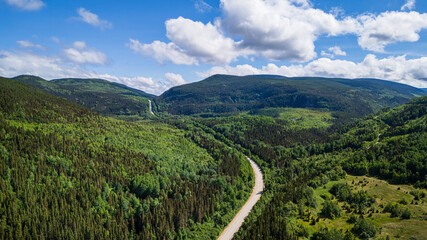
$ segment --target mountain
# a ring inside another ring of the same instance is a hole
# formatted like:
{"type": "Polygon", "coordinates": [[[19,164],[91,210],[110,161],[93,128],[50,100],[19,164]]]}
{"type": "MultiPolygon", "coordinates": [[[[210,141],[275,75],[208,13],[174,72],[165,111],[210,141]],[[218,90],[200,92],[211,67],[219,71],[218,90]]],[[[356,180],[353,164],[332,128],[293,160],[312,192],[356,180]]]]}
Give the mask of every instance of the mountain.
{"type": "Polygon", "coordinates": [[[87,107],[104,115],[111,116],[144,116],[148,114],[148,100],[155,96],[142,91],[131,88],[121,84],[115,83],[100,79],[74,79],[76,78],[59,79],[48,81],[36,76],[22,75],[12,79],[33,86],[41,90],[56,96],[61,97],[87,107]]]}
{"type": "Polygon", "coordinates": [[[422,90],[426,92],[427,92],[427,88],[419,88],[422,90]]]}
{"type": "Polygon", "coordinates": [[[292,78],[265,75],[247,76],[214,75],[202,81],[172,88],[155,99],[161,109],[172,114],[181,114],[186,115],[206,113],[223,113],[249,111],[255,111],[259,109],[275,107],[309,108],[328,109],[332,111],[347,112],[354,116],[362,116],[376,111],[384,107],[393,107],[407,102],[415,96],[423,96],[425,92],[413,87],[393,82],[373,79],[349,79],[308,77],[292,78]]]}

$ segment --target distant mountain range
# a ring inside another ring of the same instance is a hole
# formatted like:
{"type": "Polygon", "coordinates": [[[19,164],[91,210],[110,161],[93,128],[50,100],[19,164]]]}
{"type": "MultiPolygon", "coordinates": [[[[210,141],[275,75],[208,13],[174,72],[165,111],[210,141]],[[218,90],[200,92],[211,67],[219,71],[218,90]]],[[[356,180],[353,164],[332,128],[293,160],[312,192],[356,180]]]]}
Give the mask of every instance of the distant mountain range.
{"type": "Polygon", "coordinates": [[[175,87],[167,91],[155,99],[162,109],[172,114],[190,115],[195,114],[217,114],[234,112],[253,111],[264,108],[279,107],[308,108],[327,109],[331,111],[345,112],[355,116],[359,116],[371,113],[385,107],[393,107],[408,102],[412,97],[425,95],[424,91],[413,87],[388,81],[373,79],[350,79],[328,78],[309,77],[289,78],[281,76],[260,75],[246,76],[214,75],[202,81],[175,87]]]}
{"type": "Polygon", "coordinates": [[[143,117],[149,115],[148,100],[153,100],[155,110],[180,115],[214,116],[232,114],[243,112],[257,112],[261,109],[270,108],[307,108],[320,109],[332,111],[338,115],[349,117],[359,117],[379,110],[385,107],[394,107],[407,102],[413,97],[426,95],[426,89],[418,89],[410,86],[383,80],[371,79],[348,79],[309,77],[289,78],[277,75],[259,75],[243,76],[215,75],[201,81],[171,88],[158,97],[120,84],[100,79],[78,79],[70,78],[47,81],[39,77],[26,75],[13,78],[15,80],[33,86],[53,95],[61,97],[87,107],[104,115],[119,117],[143,117]]]}
{"type": "Polygon", "coordinates": [[[155,96],[136,89],[131,88],[121,84],[99,79],[74,79],[76,78],[59,79],[48,81],[36,76],[22,75],[12,79],[35,87],[53,95],[61,97],[87,107],[104,115],[111,116],[125,115],[130,116],[144,116],[148,114],[148,99],[154,98],[155,96]]]}

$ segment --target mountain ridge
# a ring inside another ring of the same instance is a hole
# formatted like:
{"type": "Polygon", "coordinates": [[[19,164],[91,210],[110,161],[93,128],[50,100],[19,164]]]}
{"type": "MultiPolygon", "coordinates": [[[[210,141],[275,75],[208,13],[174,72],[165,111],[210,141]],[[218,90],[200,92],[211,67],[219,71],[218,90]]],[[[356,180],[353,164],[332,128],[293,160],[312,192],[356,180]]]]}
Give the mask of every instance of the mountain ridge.
{"type": "Polygon", "coordinates": [[[350,113],[355,116],[360,116],[372,113],[384,107],[393,107],[408,102],[410,98],[425,95],[425,92],[410,86],[385,80],[369,79],[355,79],[308,77],[291,78],[287,77],[256,75],[258,76],[242,76],[222,75],[216,74],[201,81],[171,88],[155,99],[162,109],[172,114],[189,115],[206,113],[217,114],[232,112],[244,112],[262,108],[273,107],[320,108],[325,108],[330,110],[350,113]]]}
{"type": "Polygon", "coordinates": [[[148,100],[154,98],[155,96],[119,83],[112,82],[102,79],[91,79],[69,78],[54,79],[49,81],[39,77],[30,75],[21,75],[10,79],[24,83],[56,96],[61,97],[87,107],[92,110],[108,116],[141,116],[143,117],[148,115],[148,100]]]}

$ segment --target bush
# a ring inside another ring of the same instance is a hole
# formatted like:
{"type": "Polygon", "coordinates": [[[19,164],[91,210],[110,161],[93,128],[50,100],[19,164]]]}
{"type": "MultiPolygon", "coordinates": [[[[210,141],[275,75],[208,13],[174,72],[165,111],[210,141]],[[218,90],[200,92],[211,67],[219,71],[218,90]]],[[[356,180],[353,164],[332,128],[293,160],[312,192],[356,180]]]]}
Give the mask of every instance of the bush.
{"type": "Polygon", "coordinates": [[[375,237],[376,233],[377,235],[377,230],[375,226],[371,221],[361,218],[359,218],[356,223],[352,230],[352,232],[362,239],[367,239],[375,237]]]}
{"type": "Polygon", "coordinates": [[[350,215],[349,219],[346,221],[351,224],[352,224],[356,223],[357,219],[356,215],[352,214],[353,215],[350,215]]]}
{"type": "Polygon", "coordinates": [[[418,189],[414,190],[413,190],[409,193],[414,196],[414,199],[418,201],[419,200],[425,197],[425,193],[422,191],[418,189]]]}
{"type": "Polygon", "coordinates": [[[401,217],[403,219],[410,219],[411,217],[411,213],[409,209],[407,208],[402,212],[401,217]]]}
{"type": "Polygon", "coordinates": [[[343,230],[333,229],[329,231],[328,229],[322,229],[321,231],[315,232],[311,238],[311,240],[343,240],[345,236],[342,231],[343,230]]]}
{"type": "Polygon", "coordinates": [[[341,201],[346,201],[350,199],[352,194],[351,191],[350,186],[344,183],[338,183],[334,185],[333,185],[331,189],[330,188],[330,193],[334,195],[341,201]]]}
{"type": "Polygon", "coordinates": [[[342,211],[340,207],[336,201],[333,201],[327,200],[323,203],[323,207],[320,214],[323,217],[331,219],[335,219],[336,217],[340,217],[342,213],[342,211]]]}

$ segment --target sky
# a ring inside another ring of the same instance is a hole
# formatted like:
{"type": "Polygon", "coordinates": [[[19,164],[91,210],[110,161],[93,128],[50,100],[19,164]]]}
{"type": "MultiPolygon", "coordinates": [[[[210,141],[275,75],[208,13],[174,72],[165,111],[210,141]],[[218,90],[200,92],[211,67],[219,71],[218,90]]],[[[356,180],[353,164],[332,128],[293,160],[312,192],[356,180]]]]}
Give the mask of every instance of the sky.
{"type": "Polygon", "coordinates": [[[325,0],[162,0],[151,1],[131,0],[72,0],[0,0],[0,76],[9,77],[25,74],[37,75],[48,80],[60,78],[100,78],[124,84],[157,95],[174,86],[199,81],[214,74],[251,75],[256,74],[271,74],[287,76],[310,76],[356,78],[375,78],[388,80],[427,89],[427,0],[361,0],[357,1],[325,0]]]}

